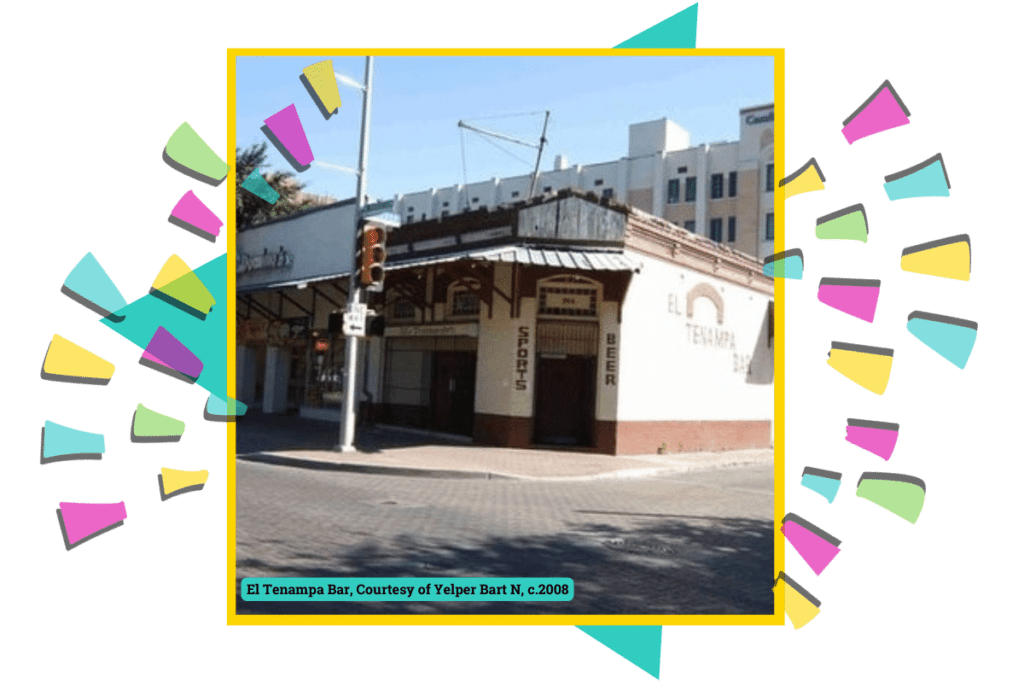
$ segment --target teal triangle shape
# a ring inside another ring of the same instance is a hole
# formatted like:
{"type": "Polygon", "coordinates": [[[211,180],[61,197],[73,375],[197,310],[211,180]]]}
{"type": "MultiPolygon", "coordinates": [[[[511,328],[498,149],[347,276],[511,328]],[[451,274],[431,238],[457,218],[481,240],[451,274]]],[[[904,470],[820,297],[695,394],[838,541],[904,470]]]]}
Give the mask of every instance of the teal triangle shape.
{"type": "Polygon", "coordinates": [[[696,47],[698,4],[694,4],[689,7],[657,24],[616,46],[618,48],[674,48],[683,49],[696,47]]]}
{"type": "Polygon", "coordinates": [[[576,626],[582,631],[629,661],[655,678],[659,679],[660,669],[662,626],[609,626],[599,625],[597,626],[576,626]]]}
{"type": "Polygon", "coordinates": [[[196,381],[196,386],[211,394],[209,400],[213,409],[208,411],[212,415],[236,417],[245,415],[246,404],[223,395],[227,380],[227,264],[227,254],[221,254],[192,270],[216,302],[204,319],[186,310],[169,304],[155,292],[141,296],[120,310],[114,311],[121,319],[106,317],[100,318],[100,324],[122,336],[140,349],[144,349],[161,326],[203,361],[203,372],[196,381]]]}

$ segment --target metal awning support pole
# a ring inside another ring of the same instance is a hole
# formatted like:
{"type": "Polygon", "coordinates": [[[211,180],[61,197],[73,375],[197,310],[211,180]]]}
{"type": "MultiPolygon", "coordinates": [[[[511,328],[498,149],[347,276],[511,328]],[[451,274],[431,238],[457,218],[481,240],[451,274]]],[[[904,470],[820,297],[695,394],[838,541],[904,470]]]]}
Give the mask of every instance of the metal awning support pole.
{"type": "MultiPolygon", "coordinates": [[[[353,228],[353,244],[358,251],[358,229],[363,210],[366,204],[367,171],[373,68],[373,57],[367,56],[366,61],[364,83],[359,161],[357,178],[356,207],[353,228]]],[[[355,400],[358,356],[358,337],[350,335],[346,337],[345,361],[345,383],[344,400],[342,405],[339,449],[343,452],[354,452],[356,416],[355,400]]],[[[353,271],[350,278],[348,304],[352,306],[361,303],[362,290],[359,286],[359,270],[353,261],[353,271]]]]}

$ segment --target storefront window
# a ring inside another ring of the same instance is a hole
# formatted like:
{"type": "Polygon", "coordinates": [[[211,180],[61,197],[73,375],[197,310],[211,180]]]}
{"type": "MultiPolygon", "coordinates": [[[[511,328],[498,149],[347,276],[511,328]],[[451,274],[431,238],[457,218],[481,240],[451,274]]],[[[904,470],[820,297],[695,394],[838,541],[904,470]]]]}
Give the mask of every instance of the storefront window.
{"type": "Polygon", "coordinates": [[[394,303],[393,312],[393,317],[397,320],[405,320],[415,318],[415,307],[413,303],[406,299],[400,299],[394,303]]]}
{"type": "Polygon", "coordinates": [[[479,298],[475,293],[465,290],[454,292],[452,299],[452,316],[474,315],[479,314],[480,308],[480,302],[479,298]]]}

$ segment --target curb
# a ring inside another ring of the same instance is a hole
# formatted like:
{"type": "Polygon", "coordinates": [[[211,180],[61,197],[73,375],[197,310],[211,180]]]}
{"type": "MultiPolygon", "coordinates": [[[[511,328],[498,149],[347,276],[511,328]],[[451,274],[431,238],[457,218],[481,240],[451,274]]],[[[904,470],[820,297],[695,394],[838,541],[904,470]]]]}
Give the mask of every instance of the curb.
{"type": "Polygon", "coordinates": [[[267,453],[254,453],[235,456],[239,460],[267,464],[309,469],[337,471],[366,474],[449,479],[518,479],[518,477],[487,472],[417,468],[334,462],[279,456],[267,453]]]}
{"type": "Polygon", "coordinates": [[[309,469],[368,474],[443,479],[470,479],[561,482],[643,478],[669,473],[684,473],[714,469],[770,464],[763,461],[693,464],[677,467],[653,467],[625,469],[602,473],[585,475],[547,476],[515,475],[483,471],[451,470],[325,461],[276,455],[270,453],[258,452],[238,455],[237,459],[257,463],[309,469]]]}

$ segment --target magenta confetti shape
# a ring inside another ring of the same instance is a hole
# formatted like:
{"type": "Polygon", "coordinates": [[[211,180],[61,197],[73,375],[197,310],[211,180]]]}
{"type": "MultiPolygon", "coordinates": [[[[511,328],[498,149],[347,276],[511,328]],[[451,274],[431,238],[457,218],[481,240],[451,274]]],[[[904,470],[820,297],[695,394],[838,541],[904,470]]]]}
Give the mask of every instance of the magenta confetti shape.
{"type": "Polygon", "coordinates": [[[782,533],[800,555],[817,575],[821,574],[838,553],[840,541],[796,515],[790,513],[783,519],[782,533]]]}
{"type": "Polygon", "coordinates": [[[822,278],[818,292],[818,298],[822,303],[867,322],[873,322],[877,306],[881,284],[879,280],[868,280],[829,278],[822,278]]]}
{"type": "Polygon", "coordinates": [[[172,210],[171,216],[214,236],[218,236],[223,222],[190,190],[184,194],[172,210]]]}
{"type": "Polygon", "coordinates": [[[844,122],[842,133],[850,145],[858,140],[883,131],[909,124],[910,113],[887,79],[872,96],[848,118],[844,122]]]}
{"type": "Polygon", "coordinates": [[[875,422],[850,418],[848,421],[846,441],[870,452],[888,461],[894,450],[899,434],[899,425],[894,423],[875,422]]]}
{"type": "Polygon", "coordinates": [[[143,358],[160,364],[194,379],[199,377],[204,366],[201,360],[196,356],[182,343],[161,325],[154,334],[144,351],[143,358]]]}
{"type": "Polygon", "coordinates": [[[124,501],[116,503],[90,504],[84,503],[71,503],[61,502],[59,505],[69,545],[73,545],[83,539],[126,519],[127,515],[124,501]]]}
{"type": "Polygon", "coordinates": [[[293,157],[300,166],[306,166],[312,163],[314,158],[294,103],[268,118],[264,121],[270,130],[293,157]]]}

